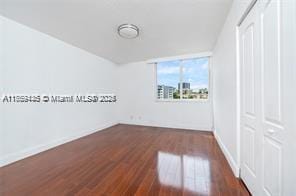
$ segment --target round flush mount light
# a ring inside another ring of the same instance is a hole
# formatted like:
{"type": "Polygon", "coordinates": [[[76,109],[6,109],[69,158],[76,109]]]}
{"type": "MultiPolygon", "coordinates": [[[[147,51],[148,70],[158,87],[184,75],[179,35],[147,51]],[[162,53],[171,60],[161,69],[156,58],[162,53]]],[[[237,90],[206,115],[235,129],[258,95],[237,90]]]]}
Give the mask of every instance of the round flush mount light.
{"type": "Polygon", "coordinates": [[[122,37],[128,39],[133,39],[139,36],[139,28],[136,26],[132,24],[123,24],[118,27],[118,34],[122,37]]]}

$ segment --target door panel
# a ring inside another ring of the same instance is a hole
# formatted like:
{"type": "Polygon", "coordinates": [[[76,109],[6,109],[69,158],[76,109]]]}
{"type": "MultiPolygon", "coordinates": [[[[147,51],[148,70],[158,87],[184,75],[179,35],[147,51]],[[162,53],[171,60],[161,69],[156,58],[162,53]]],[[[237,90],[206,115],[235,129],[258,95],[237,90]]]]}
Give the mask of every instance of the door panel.
{"type": "Polygon", "coordinates": [[[241,177],[253,195],[264,196],[275,196],[296,195],[296,170],[295,166],[296,162],[295,154],[296,150],[296,122],[295,100],[296,94],[295,87],[296,69],[295,52],[296,45],[295,41],[296,27],[296,0],[258,0],[242,23],[239,28],[240,42],[241,98],[241,128],[241,177]]]}
{"type": "Polygon", "coordinates": [[[258,173],[260,164],[259,160],[260,154],[260,142],[261,134],[258,122],[260,117],[260,99],[257,97],[260,92],[260,86],[257,85],[260,80],[261,75],[260,62],[259,55],[260,57],[259,32],[259,22],[257,10],[252,10],[240,26],[240,42],[241,78],[241,101],[242,105],[241,116],[241,148],[242,152],[241,165],[241,177],[252,193],[256,193],[258,189],[258,184],[256,183],[259,178],[260,173],[258,173]]]}
{"type": "Polygon", "coordinates": [[[253,175],[253,177],[256,177],[255,164],[255,129],[247,126],[246,125],[243,132],[244,136],[243,144],[244,154],[243,152],[244,167],[246,167],[247,168],[249,173],[253,175]]]}
{"type": "Polygon", "coordinates": [[[263,186],[264,194],[269,196],[274,195],[278,196],[282,195],[282,178],[283,178],[281,165],[283,161],[282,157],[284,133],[285,129],[282,116],[283,110],[283,90],[282,85],[283,83],[281,55],[281,1],[279,0],[261,1],[262,10],[261,8],[261,27],[262,31],[261,38],[262,46],[261,50],[262,58],[262,73],[263,83],[262,81],[263,116],[262,121],[264,137],[263,154],[263,186]]]}
{"type": "Polygon", "coordinates": [[[252,23],[248,26],[247,26],[243,34],[242,35],[242,48],[243,56],[242,54],[243,60],[243,81],[243,88],[244,100],[243,104],[244,108],[244,114],[254,118],[255,116],[255,109],[254,98],[255,94],[254,83],[254,24],[252,23]]]}
{"type": "Polygon", "coordinates": [[[265,194],[268,195],[276,195],[276,196],[280,195],[282,187],[281,189],[282,170],[281,166],[282,160],[282,149],[281,144],[278,143],[267,137],[266,138],[265,136],[264,141],[263,161],[264,177],[263,186],[265,194]]]}
{"type": "Polygon", "coordinates": [[[281,85],[281,74],[280,41],[280,4],[279,0],[272,0],[262,6],[264,6],[261,16],[262,24],[262,39],[263,45],[262,49],[263,74],[264,81],[263,92],[263,96],[264,118],[265,120],[278,125],[281,125],[281,94],[282,90],[281,85]]]}

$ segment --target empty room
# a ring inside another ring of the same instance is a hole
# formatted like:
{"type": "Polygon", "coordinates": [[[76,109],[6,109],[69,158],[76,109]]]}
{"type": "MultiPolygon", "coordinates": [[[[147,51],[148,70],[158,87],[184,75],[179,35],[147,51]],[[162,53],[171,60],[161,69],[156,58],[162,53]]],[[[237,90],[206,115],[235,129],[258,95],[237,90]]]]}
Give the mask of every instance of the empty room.
{"type": "Polygon", "coordinates": [[[0,196],[158,196],[174,195],[221,196],[296,196],[296,0],[0,0],[0,196]]]}

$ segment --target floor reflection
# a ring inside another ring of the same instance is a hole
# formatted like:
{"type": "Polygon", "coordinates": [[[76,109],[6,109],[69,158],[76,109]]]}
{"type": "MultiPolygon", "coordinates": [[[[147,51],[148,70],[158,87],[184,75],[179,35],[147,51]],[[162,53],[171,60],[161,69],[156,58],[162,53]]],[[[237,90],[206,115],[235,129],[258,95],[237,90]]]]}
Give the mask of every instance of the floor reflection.
{"type": "Polygon", "coordinates": [[[210,184],[211,178],[209,161],[200,157],[195,156],[183,155],[178,155],[165,152],[158,152],[158,159],[157,164],[158,176],[159,180],[162,185],[171,186],[175,188],[182,188],[195,193],[204,194],[209,194],[210,184]]]}

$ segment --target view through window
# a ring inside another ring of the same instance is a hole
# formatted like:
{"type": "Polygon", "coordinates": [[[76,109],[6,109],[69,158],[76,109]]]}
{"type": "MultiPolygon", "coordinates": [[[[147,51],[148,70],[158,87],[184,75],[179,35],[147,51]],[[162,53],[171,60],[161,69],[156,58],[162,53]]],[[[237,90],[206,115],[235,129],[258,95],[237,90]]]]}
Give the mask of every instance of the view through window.
{"type": "Polygon", "coordinates": [[[204,57],[202,58],[195,58],[182,60],[178,60],[162,62],[157,63],[157,99],[162,100],[176,100],[185,99],[204,100],[208,99],[209,73],[209,57],[204,57]]]}

